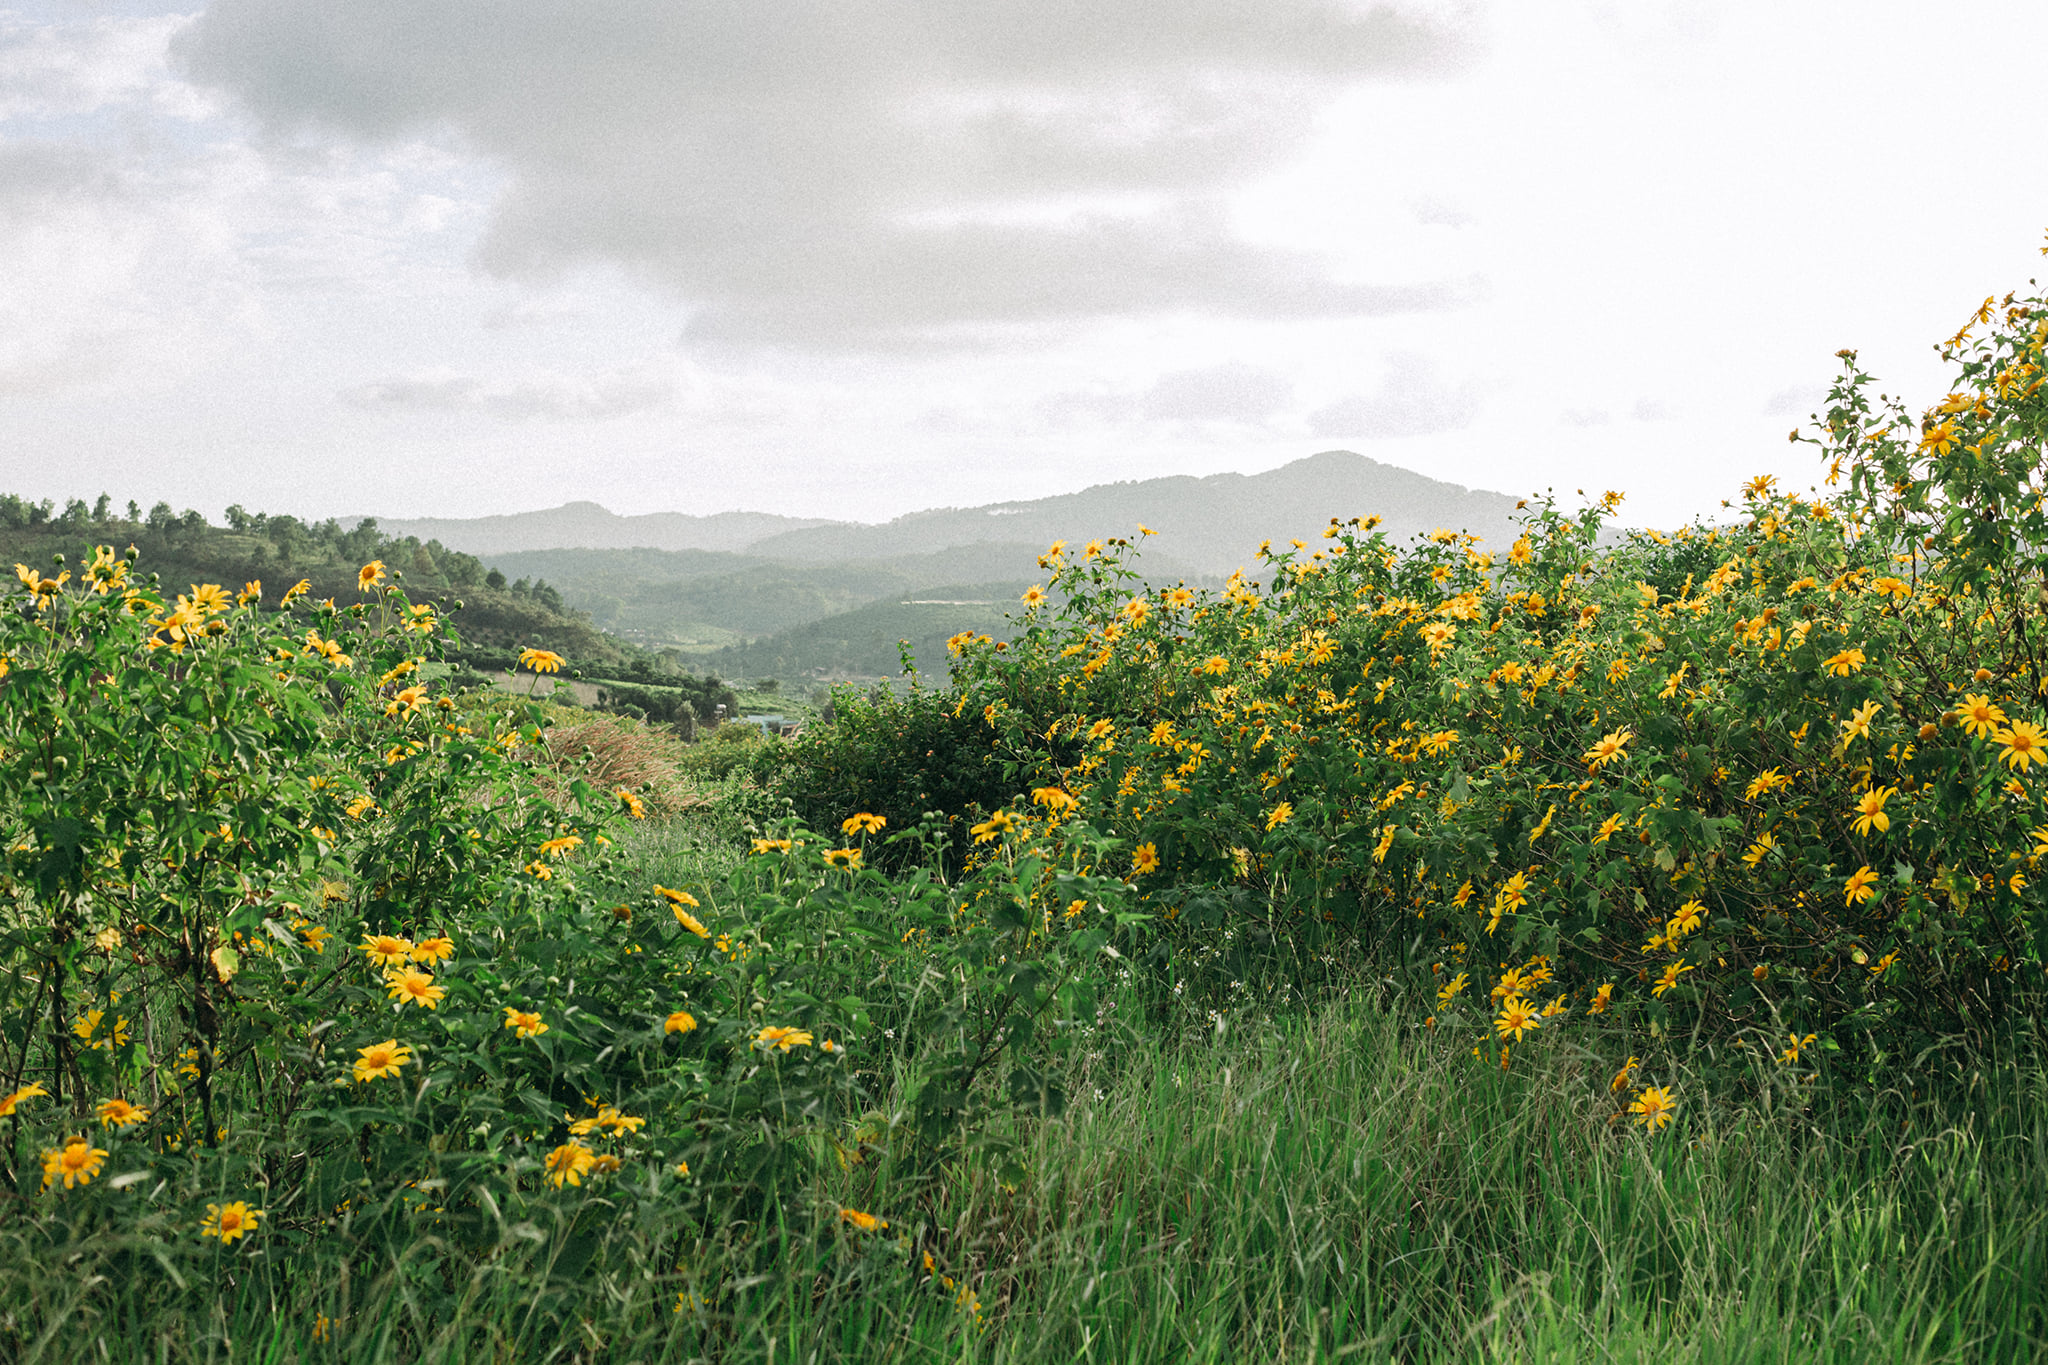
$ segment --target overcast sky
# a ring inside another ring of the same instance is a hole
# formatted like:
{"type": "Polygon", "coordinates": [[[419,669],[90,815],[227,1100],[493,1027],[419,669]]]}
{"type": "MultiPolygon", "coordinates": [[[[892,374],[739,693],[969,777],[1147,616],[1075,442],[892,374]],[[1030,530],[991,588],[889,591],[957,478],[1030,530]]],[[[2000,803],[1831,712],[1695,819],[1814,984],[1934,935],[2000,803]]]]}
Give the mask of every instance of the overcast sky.
{"type": "Polygon", "coordinates": [[[1476,488],[1626,490],[1633,519],[1667,525],[1713,509],[1752,473],[1811,483],[1817,467],[1785,434],[1819,405],[1845,345],[1916,408],[1945,392],[1933,347],[1982,301],[2047,273],[2048,171],[2035,141],[2047,110],[2048,5],[1647,0],[1373,4],[1328,0],[220,0],[205,6],[55,0],[0,11],[0,489],[329,515],[485,515],[592,498],[619,512],[766,510],[867,520],[1170,473],[1254,472],[1337,446],[1476,488]]]}

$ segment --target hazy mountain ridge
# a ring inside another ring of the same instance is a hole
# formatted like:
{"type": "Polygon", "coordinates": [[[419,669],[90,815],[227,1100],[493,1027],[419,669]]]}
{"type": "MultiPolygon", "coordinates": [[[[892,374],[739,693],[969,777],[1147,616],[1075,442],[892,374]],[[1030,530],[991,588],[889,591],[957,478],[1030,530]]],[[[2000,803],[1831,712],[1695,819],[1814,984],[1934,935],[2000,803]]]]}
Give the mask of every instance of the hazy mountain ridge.
{"type": "Polygon", "coordinates": [[[645,548],[736,552],[770,536],[833,524],[824,520],[748,511],[731,511],[702,516],[678,513],[619,515],[594,502],[576,501],[554,509],[474,518],[376,518],[379,527],[386,535],[435,540],[476,555],[551,548],[645,548]]]}
{"type": "Polygon", "coordinates": [[[1185,475],[1098,485],[1070,494],[970,507],[920,510],[877,525],[734,511],[701,517],[673,513],[620,516],[585,501],[546,511],[471,519],[382,519],[386,534],[429,536],[468,553],[493,556],[536,550],[654,548],[675,551],[719,551],[794,564],[887,560],[973,546],[1026,545],[1037,551],[1050,542],[1133,534],[1141,522],[1160,534],[1145,547],[1194,573],[1221,576],[1250,561],[1260,541],[1314,536],[1332,517],[1377,515],[1397,543],[1439,527],[1470,531],[1497,545],[1512,538],[1513,497],[1445,482],[1345,451],[1326,451],[1260,474],[1185,475]]]}
{"type": "Polygon", "coordinates": [[[1335,517],[1377,515],[1397,543],[1439,527],[1470,531],[1497,545],[1511,540],[1515,498],[1443,482],[1343,451],[1329,451],[1256,475],[1179,476],[1095,486],[1073,494],[964,509],[939,509],[909,514],[880,525],[830,524],[777,534],[748,547],[757,556],[817,563],[931,550],[995,539],[1035,543],[1133,534],[1140,523],[1159,533],[1145,545],[1182,561],[1200,573],[1222,575],[1250,562],[1260,541],[1311,537],[1335,517]]]}

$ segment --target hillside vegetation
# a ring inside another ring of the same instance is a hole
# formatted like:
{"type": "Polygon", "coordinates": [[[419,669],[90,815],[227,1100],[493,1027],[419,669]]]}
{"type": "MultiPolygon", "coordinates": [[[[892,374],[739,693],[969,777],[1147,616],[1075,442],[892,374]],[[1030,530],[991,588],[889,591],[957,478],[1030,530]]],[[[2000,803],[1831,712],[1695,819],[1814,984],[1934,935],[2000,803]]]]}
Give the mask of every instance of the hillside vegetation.
{"type": "Polygon", "coordinates": [[[1603,529],[1622,495],[1534,508],[1497,550],[1449,530],[1405,544],[1350,514],[1215,587],[1151,584],[1137,569],[1146,534],[1049,546],[1006,636],[959,631],[948,679],[835,696],[835,720],[788,742],[722,740],[636,768],[629,723],[565,733],[571,712],[422,679],[459,646],[444,615],[364,565],[354,600],[146,585],[143,561],[107,546],[57,576],[23,566],[0,628],[0,1117],[7,1118],[0,1339],[12,1359],[560,1360],[2033,1361],[2048,1357],[2048,1077],[2041,1020],[2048,955],[2048,685],[2040,619],[2048,573],[2048,299],[1988,300],[1947,348],[1954,390],[1917,416],[1872,393],[1853,355],[1811,429],[1831,493],[1816,501],[1753,478],[1728,523],[1616,540],[1603,529]],[[714,746],[735,756],[703,801],[652,799],[714,746]]]}

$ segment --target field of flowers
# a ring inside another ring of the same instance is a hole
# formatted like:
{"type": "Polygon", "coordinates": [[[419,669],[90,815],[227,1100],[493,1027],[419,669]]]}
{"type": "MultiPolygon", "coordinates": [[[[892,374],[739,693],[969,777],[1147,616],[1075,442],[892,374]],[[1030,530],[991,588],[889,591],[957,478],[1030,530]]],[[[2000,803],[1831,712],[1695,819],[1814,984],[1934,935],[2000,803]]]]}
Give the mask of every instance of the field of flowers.
{"type": "Polygon", "coordinates": [[[1920,418],[1873,400],[1853,356],[1815,428],[1830,493],[1805,498],[1758,477],[1726,517],[1673,535],[1606,532],[1621,495],[1532,507],[1521,538],[1493,553],[1450,531],[1398,548],[1357,518],[1261,558],[1219,592],[1143,587],[1130,541],[1052,546],[1009,640],[961,636],[947,684],[840,703],[840,724],[764,756],[741,844],[704,857],[648,791],[601,781],[539,702],[427,683],[452,631],[377,561],[345,602],[259,584],[163,586],[112,546],[18,574],[0,619],[0,1157],[0,1350],[19,1360],[1082,1359],[2038,1359],[2048,1352],[2048,1085],[2039,1056],[2048,854],[2047,638],[2048,304],[1990,299],[1949,346],[1955,390],[1920,418]]]}

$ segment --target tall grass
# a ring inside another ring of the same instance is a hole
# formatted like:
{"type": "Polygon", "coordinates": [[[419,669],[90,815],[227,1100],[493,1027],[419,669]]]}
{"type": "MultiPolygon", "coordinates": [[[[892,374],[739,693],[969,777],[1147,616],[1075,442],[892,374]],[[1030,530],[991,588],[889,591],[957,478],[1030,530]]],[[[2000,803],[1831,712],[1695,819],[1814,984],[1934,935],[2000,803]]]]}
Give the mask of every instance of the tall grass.
{"type": "Polygon", "coordinates": [[[1008,1149],[921,1173],[898,1158],[885,1123],[852,1133],[808,1184],[692,1219],[650,1191],[615,1186],[557,1225],[510,1224],[486,1211],[460,1237],[421,1212],[409,1223],[345,1226],[327,1255],[272,1239],[250,1256],[165,1259],[103,1229],[76,1227],[67,1246],[0,1246],[0,1349],[25,1362],[665,1360],[832,1361],[2025,1361],[2048,1359],[2048,1080],[2039,1061],[1985,1068],[1943,1098],[1893,1094],[1853,1112],[1760,1069],[1741,1100],[1713,1101],[1682,1081],[1680,1121],[1654,1137],[1617,1123],[1593,1059],[1561,1051],[1505,1074],[1478,1064],[1454,1040],[1408,1035],[1367,996],[1231,1030],[1093,1055],[1070,1078],[1075,1099],[1063,1117],[1014,1125],[1008,1149]],[[889,1219],[886,1232],[858,1233],[838,1216],[848,1206],[889,1219]]]}

